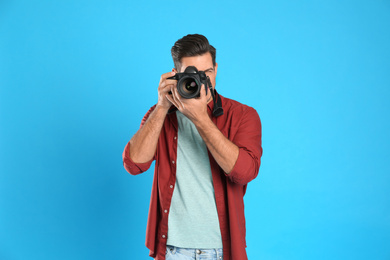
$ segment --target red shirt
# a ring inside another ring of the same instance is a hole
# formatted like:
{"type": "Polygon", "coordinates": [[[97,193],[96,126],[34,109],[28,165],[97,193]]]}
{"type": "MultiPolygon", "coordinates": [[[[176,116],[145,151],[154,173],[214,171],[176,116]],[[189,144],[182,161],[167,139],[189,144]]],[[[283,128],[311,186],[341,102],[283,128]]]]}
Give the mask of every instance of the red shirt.
{"type": "MultiPolygon", "coordinates": [[[[222,238],[224,260],[242,260],[247,259],[245,238],[246,234],[243,198],[247,188],[247,184],[257,176],[259,169],[262,152],[261,141],[261,124],[260,119],[255,109],[219,95],[221,99],[224,114],[218,117],[211,116],[213,108],[213,102],[208,103],[208,112],[213,122],[223,134],[239,148],[239,156],[233,169],[228,175],[222,170],[209,152],[209,157],[215,193],[215,198],[222,238]]],[[[176,178],[177,139],[178,127],[176,113],[169,113],[165,119],[158,142],[154,158],[146,163],[134,163],[129,156],[129,142],[125,148],[123,154],[123,161],[125,169],[131,174],[136,175],[148,170],[153,160],[156,160],[146,235],[146,245],[150,250],[150,256],[158,260],[165,260],[166,245],[168,229],[168,216],[176,178]]],[[[142,119],[141,128],[155,107],[154,105],[142,119]]]]}

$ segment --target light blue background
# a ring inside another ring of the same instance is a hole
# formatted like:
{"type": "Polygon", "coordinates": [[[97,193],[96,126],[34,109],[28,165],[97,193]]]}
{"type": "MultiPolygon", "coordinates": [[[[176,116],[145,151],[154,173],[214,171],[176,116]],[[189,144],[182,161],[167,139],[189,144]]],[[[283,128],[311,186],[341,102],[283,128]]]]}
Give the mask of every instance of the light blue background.
{"type": "Polygon", "coordinates": [[[390,2],[386,0],[360,1],[155,1],[13,1],[1,0],[0,8],[0,259],[10,260],[41,259],[149,259],[144,240],[153,171],[135,177],[126,173],[122,165],[122,151],[127,142],[136,131],[144,114],[157,100],[157,87],[160,75],[171,70],[170,48],[176,40],[189,33],[203,33],[217,49],[218,74],[217,88],[221,94],[252,106],[258,111],[262,120],[264,153],[258,178],[249,184],[246,198],[248,259],[390,259],[390,165],[389,161],[390,105],[390,2]]]}

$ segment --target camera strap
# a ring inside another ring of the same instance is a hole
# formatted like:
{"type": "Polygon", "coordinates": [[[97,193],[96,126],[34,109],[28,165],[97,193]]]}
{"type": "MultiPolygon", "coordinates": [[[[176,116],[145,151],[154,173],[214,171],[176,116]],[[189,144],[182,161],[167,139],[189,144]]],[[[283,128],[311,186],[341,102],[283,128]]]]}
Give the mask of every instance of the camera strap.
{"type": "Polygon", "coordinates": [[[213,108],[213,115],[214,117],[218,117],[222,115],[223,115],[224,111],[223,111],[221,99],[219,95],[215,93],[217,92],[211,88],[210,87],[210,91],[213,98],[214,107],[213,108]]]}
{"type": "MultiPolygon", "coordinates": [[[[212,95],[214,105],[213,110],[213,115],[214,117],[218,117],[222,115],[223,115],[224,111],[223,111],[221,99],[220,97],[212,87],[212,85],[209,77],[207,77],[207,81],[211,95],[212,95]]],[[[207,88],[206,89],[207,91],[207,88]]]]}

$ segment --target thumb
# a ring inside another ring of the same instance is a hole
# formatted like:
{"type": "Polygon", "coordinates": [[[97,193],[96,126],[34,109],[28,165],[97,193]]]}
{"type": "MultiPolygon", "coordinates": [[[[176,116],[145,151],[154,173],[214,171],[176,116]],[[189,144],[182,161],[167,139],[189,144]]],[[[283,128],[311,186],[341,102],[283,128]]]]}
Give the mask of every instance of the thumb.
{"type": "Polygon", "coordinates": [[[200,98],[205,98],[206,96],[206,88],[204,84],[203,83],[200,91],[200,98]]]}

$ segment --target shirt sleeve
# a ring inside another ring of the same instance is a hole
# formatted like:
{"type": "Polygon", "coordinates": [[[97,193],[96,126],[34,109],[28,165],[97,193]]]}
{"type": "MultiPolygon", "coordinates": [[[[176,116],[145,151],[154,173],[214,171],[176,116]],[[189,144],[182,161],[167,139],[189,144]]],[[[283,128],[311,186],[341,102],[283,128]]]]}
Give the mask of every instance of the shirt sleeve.
{"type": "MultiPolygon", "coordinates": [[[[123,152],[122,156],[124,168],[126,169],[126,171],[133,175],[136,175],[144,172],[148,170],[151,164],[155,159],[155,155],[150,161],[143,163],[135,163],[130,157],[130,142],[128,142],[123,152]]],[[[147,120],[152,111],[154,110],[155,106],[154,106],[150,108],[150,109],[145,115],[142,120],[140,127],[141,128],[147,120]]]]}
{"type": "Polygon", "coordinates": [[[261,162],[262,151],[261,135],[262,137],[261,130],[262,132],[260,119],[255,109],[250,107],[241,115],[242,119],[238,127],[237,132],[232,141],[236,145],[239,147],[239,154],[236,162],[234,166],[232,171],[226,176],[235,183],[245,185],[255,178],[257,177],[261,162]]]}

